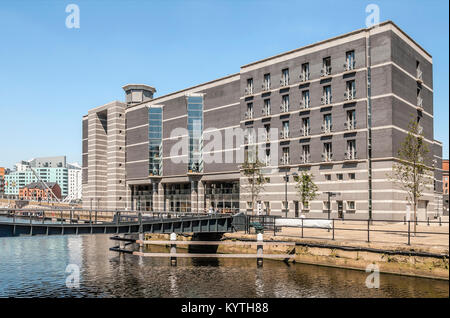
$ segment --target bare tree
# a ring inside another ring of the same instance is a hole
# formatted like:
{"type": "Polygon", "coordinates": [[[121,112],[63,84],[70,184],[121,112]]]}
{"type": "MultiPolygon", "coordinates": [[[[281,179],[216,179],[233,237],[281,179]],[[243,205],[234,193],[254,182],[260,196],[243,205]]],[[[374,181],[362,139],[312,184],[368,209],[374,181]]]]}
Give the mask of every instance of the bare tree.
{"type": "Polygon", "coordinates": [[[414,233],[416,233],[417,207],[418,203],[418,199],[422,196],[426,186],[432,183],[432,169],[426,166],[425,164],[429,150],[427,145],[424,141],[422,132],[422,128],[416,120],[412,119],[409,124],[408,129],[408,133],[403,142],[402,142],[398,151],[398,155],[399,161],[393,164],[393,172],[390,178],[400,186],[400,187],[407,192],[407,198],[414,209],[414,233]]]}

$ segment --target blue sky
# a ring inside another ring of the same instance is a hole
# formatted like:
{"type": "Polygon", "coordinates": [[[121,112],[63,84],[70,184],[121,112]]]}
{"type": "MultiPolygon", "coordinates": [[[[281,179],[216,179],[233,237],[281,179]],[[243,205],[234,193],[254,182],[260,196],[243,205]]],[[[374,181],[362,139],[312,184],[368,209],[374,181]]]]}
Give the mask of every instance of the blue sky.
{"type": "Polygon", "coordinates": [[[429,52],[433,56],[434,70],[434,84],[435,138],[444,142],[443,156],[448,158],[449,76],[449,1],[400,1],[278,1],[256,0],[222,1],[108,1],[104,0],[38,1],[0,1],[0,123],[1,127],[0,166],[11,167],[18,160],[41,156],[67,155],[69,161],[81,161],[81,118],[89,109],[111,101],[124,99],[121,87],[128,83],[144,83],[156,87],[158,96],[237,72],[242,65],[286,51],[365,27],[366,7],[371,2],[380,6],[381,21],[392,20],[429,52]],[[80,7],[80,29],[68,29],[65,25],[67,14],[64,9],[72,2],[80,7]]]}

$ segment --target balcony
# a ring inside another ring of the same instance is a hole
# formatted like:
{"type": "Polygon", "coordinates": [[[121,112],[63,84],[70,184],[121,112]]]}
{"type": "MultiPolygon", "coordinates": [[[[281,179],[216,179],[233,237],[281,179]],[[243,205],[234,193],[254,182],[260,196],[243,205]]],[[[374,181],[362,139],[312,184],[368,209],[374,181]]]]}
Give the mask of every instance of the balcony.
{"type": "Polygon", "coordinates": [[[356,151],[347,151],[346,153],[345,151],[344,160],[347,161],[356,161],[357,159],[357,155],[356,151]]]}
{"type": "Polygon", "coordinates": [[[262,111],[262,115],[263,117],[267,117],[271,115],[270,108],[263,108],[262,111]]]}
{"type": "Polygon", "coordinates": [[[421,84],[423,83],[423,74],[421,70],[419,69],[417,69],[416,72],[416,81],[421,84]]]}
{"type": "Polygon", "coordinates": [[[321,130],[322,134],[327,135],[332,133],[332,124],[324,124],[321,126],[321,130]]]}
{"type": "Polygon", "coordinates": [[[281,104],[280,107],[280,112],[281,114],[286,113],[290,112],[289,111],[289,105],[287,104],[281,104]]]}
{"type": "Polygon", "coordinates": [[[322,157],[322,162],[324,163],[328,163],[332,162],[332,153],[323,153],[321,157],[322,157]]]}
{"type": "Polygon", "coordinates": [[[250,96],[254,94],[253,89],[253,87],[247,87],[246,89],[245,87],[244,95],[246,96],[250,96]]]}
{"type": "Polygon", "coordinates": [[[320,75],[322,78],[326,78],[331,76],[331,72],[332,68],[331,66],[326,66],[321,69],[320,75]]]}
{"type": "Polygon", "coordinates": [[[324,96],[322,97],[321,98],[321,105],[323,106],[327,106],[331,105],[332,101],[332,97],[331,96],[327,97],[328,96],[324,96]]]}
{"type": "Polygon", "coordinates": [[[310,132],[311,132],[309,127],[305,127],[307,128],[302,128],[300,129],[300,133],[302,137],[306,137],[310,136],[310,132]]]}
{"type": "Polygon", "coordinates": [[[300,107],[301,111],[303,109],[308,109],[310,106],[309,100],[304,100],[300,101],[300,107]]]}
{"type": "Polygon", "coordinates": [[[262,91],[265,92],[269,91],[270,89],[270,83],[263,83],[262,86],[262,91]]]}
{"type": "Polygon", "coordinates": [[[353,62],[348,62],[344,63],[343,67],[344,69],[344,73],[347,72],[353,72],[355,69],[355,61],[351,61],[353,62]]]}
{"type": "Polygon", "coordinates": [[[290,161],[289,156],[282,156],[284,157],[280,158],[280,166],[285,166],[290,164],[290,161]]]}
{"type": "Polygon", "coordinates": [[[423,111],[423,99],[421,97],[417,97],[417,106],[420,111],[423,111]]]}
{"type": "Polygon", "coordinates": [[[347,131],[351,131],[356,129],[356,120],[352,120],[354,121],[348,121],[344,123],[344,126],[347,131]]]}
{"type": "Polygon", "coordinates": [[[345,102],[351,102],[355,100],[356,98],[356,91],[354,90],[350,90],[346,92],[345,91],[344,96],[345,102]]]}
{"type": "Polygon", "coordinates": [[[280,133],[280,140],[285,140],[289,138],[289,131],[287,130],[282,130],[280,133]]]}
{"type": "Polygon", "coordinates": [[[303,83],[310,81],[310,73],[308,72],[302,72],[299,76],[300,82],[303,83]]]}
{"type": "Polygon", "coordinates": [[[310,154],[305,154],[301,156],[300,159],[300,163],[303,164],[309,164],[310,162],[310,156],[311,158],[310,154]]]}
{"type": "Polygon", "coordinates": [[[244,120],[252,120],[254,118],[254,114],[253,110],[248,110],[250,111],[245,112],[244,116],[244,120]]]}
{"type": "Polygon", "coordinates": [[[281,88],[286,87],[290,86],[289,85],[289,80],[288,78],[286,79],[281,79],[280,82],[280,86],[281,88]]]}

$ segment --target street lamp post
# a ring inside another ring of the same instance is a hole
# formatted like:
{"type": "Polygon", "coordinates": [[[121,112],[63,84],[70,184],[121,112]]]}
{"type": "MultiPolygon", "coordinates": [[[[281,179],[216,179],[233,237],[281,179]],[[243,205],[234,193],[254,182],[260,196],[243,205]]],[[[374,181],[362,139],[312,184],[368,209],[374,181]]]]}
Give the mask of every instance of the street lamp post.
{"type": "Polygon", "coordinates": [[[286,203],[285,212],[285,216],[287,219],[289,208],[287,197],[287,185],[289,180],[289,176],[298,176],[298,174],[294,172],[293,174],[288,174],[286,169],[285,174],[285,205],[286,203]]]}

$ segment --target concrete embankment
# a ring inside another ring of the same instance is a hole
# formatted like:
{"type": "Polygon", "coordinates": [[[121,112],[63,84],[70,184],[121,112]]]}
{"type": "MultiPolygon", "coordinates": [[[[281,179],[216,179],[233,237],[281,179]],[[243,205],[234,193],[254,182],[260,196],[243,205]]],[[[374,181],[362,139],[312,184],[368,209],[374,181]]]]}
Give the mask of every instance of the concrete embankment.
{"type": "MultiPolygon", "coordinates": [[[[389,244],[336,242],[337,241],[311,239],[289,238],[276,236],[264,235],[264,241],[280,241],[280,244],[264,246],[264,254],[295,254],[292,262],[365,271],[368,265],[373,264],[377,265],[381,273],[386,273],[419,277],[448,280],[449,274],[448,249],[442,249],[438,251],[434,248],[429,248],[421,246],[405,246],[389,244]],[[295,246],[284,245],[283,242],[295,242],[295,246]]],[[[256,236],[251,234],[235,233],[227,233],[222,236],[221,241],[233,242],[237,244],[218,245],[214,251],[219,254],[255,254],[256,246],[239,245],[239,241],[256,241],[256,236]]],[[[146,240],[168,240],[170,235],[162,234],[146,234],[146,240]]],[[[178,235],[177,240],[208,240],[207,236],[194,237],[190,235],[178,235]]],[[[180,246],[176,249],[188,249],[180,246]]]]}

